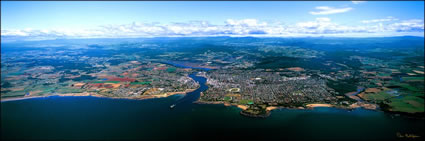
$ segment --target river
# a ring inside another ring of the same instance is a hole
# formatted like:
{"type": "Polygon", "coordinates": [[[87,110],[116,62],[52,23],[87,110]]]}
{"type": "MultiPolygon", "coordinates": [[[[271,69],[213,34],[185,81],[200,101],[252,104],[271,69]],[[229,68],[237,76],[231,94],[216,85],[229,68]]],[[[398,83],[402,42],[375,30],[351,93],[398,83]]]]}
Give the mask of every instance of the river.
{"type": "Polygon", "coordinates": [[[207,90],[209,86],[205,85],[206,81],[206,78],[198,76],[195,75],[198,73],[194,73],[189,75],[189,77],[190,77],[194,80],[200,84],[200,87],[194,91],[192,92],[187,93],[185,96],[180,99],[179,99],[173,104],[180,107],[183,106],[189,106],[199,99],[200,95],[200,93],[207,90]]]}

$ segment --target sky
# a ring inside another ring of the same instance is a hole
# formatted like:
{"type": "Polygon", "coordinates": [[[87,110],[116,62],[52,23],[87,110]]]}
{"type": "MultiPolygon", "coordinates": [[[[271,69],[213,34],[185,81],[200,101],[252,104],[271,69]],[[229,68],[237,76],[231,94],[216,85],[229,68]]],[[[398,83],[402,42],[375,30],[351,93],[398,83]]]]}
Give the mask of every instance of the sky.
{"type": "Polygon", "coordinates": [[[238,1],[228,2],[212,1],[194,2],[196,1],[177,2],[163,1],[159,2],[145,1],[124,2],[92,1],[88,2],[80,1],[43,1],[27,1],[23,2],[1,1],[1,37],[22,37],[27,39],[60,38],[132,37],[177,36],[220,36],[224,35],[235,36],[338,36],[344,37],[349,36],[365,37],[376,36],[400,36],[405,35],[424,36],[424,1],[418,1],[336,1],[332,2],[326,1],[311,2],[301,1],[250,2],[238,1]]]}

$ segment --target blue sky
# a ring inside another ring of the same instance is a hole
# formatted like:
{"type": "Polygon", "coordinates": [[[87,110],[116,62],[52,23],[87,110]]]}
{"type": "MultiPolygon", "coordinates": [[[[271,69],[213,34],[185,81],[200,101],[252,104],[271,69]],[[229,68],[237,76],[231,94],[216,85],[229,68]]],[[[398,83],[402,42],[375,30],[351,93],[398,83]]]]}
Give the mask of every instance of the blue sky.
{"type": "Polygon", "coordinates": [[[278,27],[282,32],[273,34],[313,34],[341,33],[335,30],[344,30],[343,33],[365,31],[382,32],[406,32],[411,28],[412,32],[423,32],[424,6],[424,1],[409,2],[391,1],[387,2],[379,1],[373,1],[356,3],[349,1],[326,2],[322,1],[312,2],[279,1],[275,2],[217,2],[212,1],[206,2],[145,2],[141,1],[135,2],[118,2],[96,1],[89,2],[71,1],[49,2],[17,2],[1,1],[1,23],[2,35],[46,35],[59,34],[65,32],[60,36],[80,36],[81,32],[86,36],[99,35],[108,30],[108,36],[142,36],[146,35],[155,36],[179,35],[204,34],[236,34],[240,35],[252,33],[259,30],[263,31],[268,34],[278,27]],[[191,25],[191,21],[199,21],[208,22],[209,26],[191,25]],[[298,31],[297,28],[320,29],[320,32],[298,31]],[[197,27],[190,32],[185,27],[197,27]],[[231,26],[238,26],[238,28],[229,28],[229,19],[231,26]],[[386,29],[379,31],[380,26],[386,29]],[[206,32],[206,27],[212,27],[206,32]],[[179,27],[174,23],[181,23],[179,27]],[[374,29],[365,29],[374,26],[374,29]],[[147,33],[138,33],[150,31],[147,33]]]}

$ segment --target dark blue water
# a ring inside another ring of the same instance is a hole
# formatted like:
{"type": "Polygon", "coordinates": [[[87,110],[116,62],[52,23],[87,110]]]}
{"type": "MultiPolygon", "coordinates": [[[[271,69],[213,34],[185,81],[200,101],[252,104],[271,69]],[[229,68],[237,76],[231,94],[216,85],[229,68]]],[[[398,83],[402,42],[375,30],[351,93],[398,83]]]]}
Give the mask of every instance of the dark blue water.
{"type": "Polygon", "coordinates": [[[85,96],[86,97],[60,97],[56,96],[5,102],[1,103],[1,139],[207,139],[215,138],[220,139],[239,139],[244,138],[255,139],[304,140],[302,139],[334,140],[384,139],[391,140],[397,139],[396,134],[398,132],[424,136],[424,121],[399,117],[392,117],[380,112],[358,109],[353,111],[331,108],[317,108],[313,110],[300,110],[282,109],[273,111],[270,117],[263,119],[244,117],[239,114],[240,109],[221,105],[193,104],[192,102],[199,98],[199,93],[207,89],[204,84],[206,79],[192,74],[189,76],[201,84],[200,88],[193,92],[189,93],[185,96],[177,95],[166,98],[142,100],[114,99],[85,96]],[[176,104],[175,108],[169,109],[171,104],[176,104]]]}
{"type": "Polygon", "coordinates": [[[424,125],[422,120],[416,120],[399,117],[392,118],[380,112],[359,109],[349,112],[345,110],[330,108],[317,108],[313,110],[296,110],[284,109],[273,111],[270,117],[263,119],[250,118],[239,115],[240,110],[234,107],[226,107],[222,105],[182,104],[178,104],[173,110],[168,107],[182,96],[173,96],[168,98],[144,100],[132,100],[89,97],[56,97],[40,98],[6,102],[2,103],[1,127],[2,139],[199,139],[207,137],[218,138],[224,137],[233,138],[248,136],[252,138],[309,139],[396,139],[396,132],[418,134],[423,136],[424,125]]]}
{"type": "Polygon", "coordinates": [[[200,93],[207,90],[209,86],[205,85],[206,81],[206,78],[202,77],[196,76],[197,73],[193,73],[188,76],[190,77],[194,80],[200,84],[200,87],[194,91],[192,92],[187,93],[185,96],[180,99],[179,99],[173,104],[180,107],[184,106],[185,107],[191,107],[193,102],[198,100],[200,96],[200,93]]]}

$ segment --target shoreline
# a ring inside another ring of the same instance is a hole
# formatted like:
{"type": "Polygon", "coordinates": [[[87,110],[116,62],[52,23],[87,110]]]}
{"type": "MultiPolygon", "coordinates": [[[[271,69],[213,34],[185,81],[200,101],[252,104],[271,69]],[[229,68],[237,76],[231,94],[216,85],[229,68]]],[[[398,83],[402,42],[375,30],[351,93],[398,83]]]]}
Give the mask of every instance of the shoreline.
{"type": "Polygon", "coordinates": [[[306,107],[309,108],[322,107],[334,107],[334,105],[328,104],[307,104],[306,107]]]}
{"type": "Polygon", "coordinates": [[[139,97],[110,97],[98,94],[94,94],[85,92],[83,93],[74,93],[60,94],[41,96],[33,96],[8,98],[2,98],[1,101],[2,102],[14,101],[30,99],[37,98],[44,98],[54,96],[66,97],[73,96],[78,97],[89,96],[101,98],[120,99],[140,100],[152,99],[161,98],[165,98],[174,95],[186,95],[187,93],[195,91],[197,89],[187,89],[187,90],[179,92],[168,92],[163,94],[155,95],[147,95],[139,97]]]}
{"type": "Polygon", "coordinates": [[[199,104],[222,104],[227,107],[234,106],[240,109],[244,110],[248,109],[248,106],[245,105],[233,104],[227,102],[219,101],[199,101],[199,99],[196,101],[192,103],[199,104]]]}
{"type": "Polygon", "coordinates": [[[273,106],[267,106],[266,109],[266,116],[262,115],[250,115],[246,113],[242,112],[248,108],[248,105],[231,104],[227,102],[219,101],[200,101],[198,100],[192,103],[199,104],[222,104],[227,107],[233,106],[241,110],[240,114],[244,116],[258,118],[264,118],[269,116],[273,110],[279,109],[300,110],[314,110],[314,108],[319,107],[332,108],[350,111],[357,109],[361,109],[373,111],[378,112],[382,112],[388,114],[393,117],[394,116],[398,116],[402,115],[408,118],[421,119],[425,119],[425,118],[421,117],[422,113],[410,113],[396,112],[390,111],[380,110],[379,105],[377,108],[377,105],[368,103],[358,102],[352,104],[347,106],[336,105],[328,104],[314,103],[308,104],[304,107],[295,107],[273,106]]]}
{"type": "MultiPolygon", "coordinates": [[[[313,109],[317,107],[324,107],[341,109],[350,110],[358,108],[362,108],[364,109],[378,111],[377,109],[368,108],[363,106],[364,105],[367,105],[362,103],[363,104],[355,103],[353,104],[345,107],[336,105],[328,104],[312,103],[314,104],[308,104],[304,107],[293,107],[275,106],[268,106],[266,107],[266,111],[270,112],[271,111],[279,109],[293,109],[298,110],[313,109]],[[361,104],[362,106],[360,106],[361,104]]],[[[227,107],[232,106],[234,106],[242,110],[245,110],[249,107],[246,105],[232,104],[227,102],[219,101],[211,101],[213,102],[205,101],[200,101],[198,100],[193,103],[200,104],[222,104],[227,107]]],[[[368,104],[367,106],[369,106],[368,104]]]]}
{"type": "MultiPolygon", "coordinates": [[[[40,98],[54,96],[89,96],[102,98],[121,99],[143,100],[150,99],[163,98],[178,94],[185,95],[190,92],[192,92],[198,89],[199,87],[195,89],[186,89],[185,91],[175,92],[167,92],[162,94],[154,95],[144,95],[137,97],[110,97],[98,94],[93,94],[88,92],[78,93],[74,93],[58,94],[42,96],[26,96],[22,97],[4,98],[0,98],[1,99],[0,101],[1,103],[10,101],[25,100],[25,99],[40,98]]],[[[194,79],[192,78],[191,78],[192,80],[194,79]]]]}

